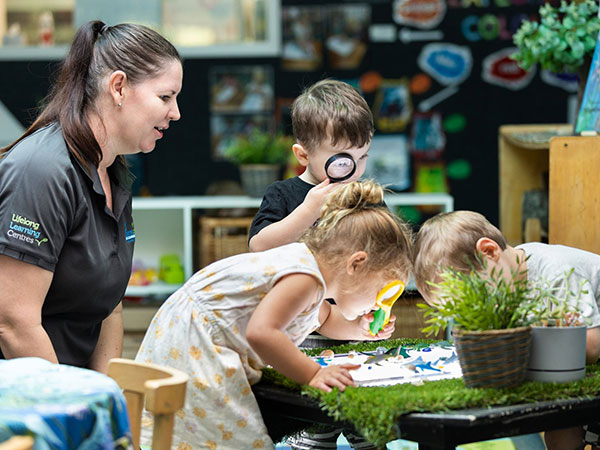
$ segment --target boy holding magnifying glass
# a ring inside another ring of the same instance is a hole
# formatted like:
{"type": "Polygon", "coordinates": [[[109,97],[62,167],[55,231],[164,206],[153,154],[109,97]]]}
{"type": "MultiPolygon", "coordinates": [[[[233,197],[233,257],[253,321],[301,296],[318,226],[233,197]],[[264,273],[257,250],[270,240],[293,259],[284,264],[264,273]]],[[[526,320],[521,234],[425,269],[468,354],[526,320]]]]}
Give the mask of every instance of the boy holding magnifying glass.
{"type": "Polygon", "coordinates": [[[299,176],[274,183],[267,188],[261,206],[253,221],[249,235],[249,246],[251,251],[261,251],[293,242],[319,218],[321,207],[327,194],[335,188],[338,181],[354,181],[363,175],[366,167],[368,152],[374,131],[373,118],[370,108],[359,92],[347,83],[326,78],[307,88],[294,102],[292,108],[292,124],[295,141],[292,150],[297,160],[305,169],[299,176]]]}
{"type": "MultiPolygon", "coordinates": [[[[358,91],[347,83],[325,78],[304,90],[295,100],[292,106],[292,124],[295,141],[292,150],[297,160],[304,168],[303,173],[296,177],[273,183],[267,188],[259,210],[253,220],[249,234],[249,247],[251,251],[261,251],[293,242],[319,219],[321,208],[327,195],[342,182],[356,180],[362,176],[366,168],[368,153],[374,131],[373,116],[368,104],[358,91]]],[[[288,441],[292,449],[333,448],[341,431],[355,449],[375,449],[373,445],[348,431],[338,428],[333,428],[319,433],[301,433],[288,441]]],[[[337,345],[345,341],[336,341],[313,333],[300,347],[321,347],[337,345]]],[[[391,315],[388,322],[376,335],[377,340],[390,338],[394,328],[395,316],[391,315]]],[[[365,339],[372,339],[369,329],[365,329],[365,339]]]]}

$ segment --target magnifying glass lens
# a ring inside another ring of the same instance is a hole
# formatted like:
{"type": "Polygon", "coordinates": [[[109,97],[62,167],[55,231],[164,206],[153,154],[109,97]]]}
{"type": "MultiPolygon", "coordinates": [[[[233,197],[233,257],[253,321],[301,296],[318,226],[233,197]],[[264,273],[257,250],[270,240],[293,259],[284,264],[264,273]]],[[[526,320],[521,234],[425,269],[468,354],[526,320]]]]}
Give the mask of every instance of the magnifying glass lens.
{"type": "Polygon", "coordinates": [[[351,155],[344,153],[339,153],[330,157],[325,164],[325,170],[329,179],[333,182],[343,181],[350,178],[354,173],[356,169],[356,164],[351,155]]]}
{"type": "Polygon", "coordinates": [[[388,289],[383,292],[381,292],[381,297],[379,298],[383,301],[391,298],[398,294],[398,292],[402,290],[404,286],[400,285],[394,285],[388,289]]]}
{"type": "Polygon", "coordinates": [[[340,158],[332,163],[328,168],[328,173],[327,171],[328,176],[335,178],[341,178],[346,176],[353,170],[354,162],[350,159],[344,158],[340,158]]]}

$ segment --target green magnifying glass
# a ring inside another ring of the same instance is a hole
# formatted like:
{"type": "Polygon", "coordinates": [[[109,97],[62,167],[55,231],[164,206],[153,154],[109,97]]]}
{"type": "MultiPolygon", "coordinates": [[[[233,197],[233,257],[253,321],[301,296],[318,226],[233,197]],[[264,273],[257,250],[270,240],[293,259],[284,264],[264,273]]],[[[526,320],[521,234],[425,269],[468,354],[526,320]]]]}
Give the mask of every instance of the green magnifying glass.
{"type": "Polygon", "coordinates": [[[374,336],[389,322],[391,314],[391,309],[393,305],[403,292],[405,285],[402,281],[396,280],[387,284],[384,288],[380,290],[376,298],[376,305],[380,308],[374,312],[374,319],[370,324],[370,334],[374,336]]]}

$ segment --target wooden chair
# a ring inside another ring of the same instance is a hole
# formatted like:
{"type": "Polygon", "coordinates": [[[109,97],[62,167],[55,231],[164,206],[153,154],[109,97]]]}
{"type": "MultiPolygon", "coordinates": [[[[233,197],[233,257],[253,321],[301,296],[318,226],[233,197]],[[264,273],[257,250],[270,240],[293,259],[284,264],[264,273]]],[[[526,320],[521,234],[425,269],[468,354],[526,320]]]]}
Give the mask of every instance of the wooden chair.
{"type": "Polygon", "coordinates": [[[109,361],[108,375],[113,378],[124,391],[130,423],[134,448],[139,450],[142,411],[144,407],[153,414],[154,422],[153,428],[152,445],[153,450],[166,450],[171,448],[175,412],[182,408],[184,404],[188,375],[181,371],[159,365],[142,363],[131,360],[119,358],[114,358],[109,361]]]}
{"type": "Polygon", "coordinates": [[[0,443],[0,450],[32,450],[34,445],[34,438],[31,436],[13,436],[7,440],[0,443]]]}

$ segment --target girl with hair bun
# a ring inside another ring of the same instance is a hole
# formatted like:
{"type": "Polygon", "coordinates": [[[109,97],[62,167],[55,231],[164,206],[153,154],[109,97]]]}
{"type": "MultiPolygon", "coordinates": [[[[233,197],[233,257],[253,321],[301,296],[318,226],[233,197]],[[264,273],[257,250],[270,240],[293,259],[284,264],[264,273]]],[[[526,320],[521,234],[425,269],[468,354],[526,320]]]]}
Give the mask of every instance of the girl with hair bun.
{"type": "MultiPolygon", "coordinates": [[[[195,274],[160,307],[146,333],[136,360],[170,366],[190,373],[184,411],[175,418],[174,446],[205,446],[225,449],[262,448],[272,445],[250,386],[259,381],[262,367],[269,365],[295,381],[326,391],[354,385],[350,371],[359,367],[349,364],[323,367],[296,348],[314,329],[331,338],[361,340],[389,338],[394,326],[390,324],[373,337],[368,331],[378,292],[392,281],[407,282],[409,277],[411,236],[409,227],[383,205],[383,188],[373,181],[342,184],[330,194],[322,209],[321,221],[304,234],[300,241],[261,252],[236,255],[213,263],[195,274]],[[323,300],[327,297],[336,298],[335,306],[323,300]]],[[[150,429],[144,428],[142,441],[150,442],[150,429]]]]}
{"type": "Polygon", "coordinates": [[[0,359],[30,356],[106,372],[109,358],[121,356],[123,333],[121,301],[130,278],[135,237],[131,208],[133,178],[126,166],[123,155],[151,152],[171,122],[180,119],[177,97],[182,85],[182,66],[178,51],[164,37],[149,28],[134,24],[107,25],[97,20],[82,25],[78,30],[40,115],[18,140],[0,151],[0,359]]]}

